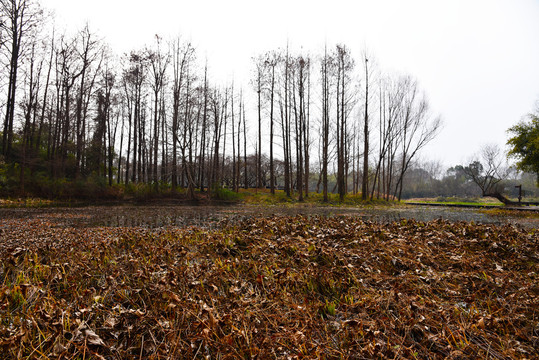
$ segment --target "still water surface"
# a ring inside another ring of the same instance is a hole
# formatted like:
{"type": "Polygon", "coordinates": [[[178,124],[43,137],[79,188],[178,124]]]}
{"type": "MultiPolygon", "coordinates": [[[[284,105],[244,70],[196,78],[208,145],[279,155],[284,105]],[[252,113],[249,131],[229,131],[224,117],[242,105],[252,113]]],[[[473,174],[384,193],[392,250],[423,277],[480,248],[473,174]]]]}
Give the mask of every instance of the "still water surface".
{"type": "Polygon", "coordinates": [[[398,221],[402,219],[415,219],[421,221],[429,221],[441,218],[451,221],[470,221],[481,223],[500,225],[513,224],[529,228],[539,228],[539,219],[520,216],[502,216],[472,208],[461,208],[414,206],[403,206],[356,208],[319,207],[305,206],[260,206],[242,205],[220,206],[178,206],[174,205],[154,206],[142,206],[126,205],[124,206],[93,206],[77,208],[14,209],[0,209],[0,218],[39,218],[49,221],[58,226],[88,226],[129,227],[139,226],[151,228],[172,226],[179,227],[189,226],[216,227],[253,217],[262,216],[285,215],[292,216],[300,214],[307,216],[347,216],[358,217],[366,221],[389,222],[398,221]]]}

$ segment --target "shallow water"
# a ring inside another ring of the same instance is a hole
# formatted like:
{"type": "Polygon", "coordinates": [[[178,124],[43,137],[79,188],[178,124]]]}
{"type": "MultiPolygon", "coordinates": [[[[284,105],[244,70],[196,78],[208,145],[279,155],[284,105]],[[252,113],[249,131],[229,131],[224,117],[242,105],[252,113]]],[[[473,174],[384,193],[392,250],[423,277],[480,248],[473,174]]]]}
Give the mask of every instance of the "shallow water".
{"type": "Polygon", "coordinates": [[[516,216],[503,216],[488,214],[477,209],[469,208],[432,207],[424,206],[407,206],[352,208],[300,206],[265,206],[255,205],[207,206],[179,206],[175,205],[153,206],[142,206],[126,205],[124,206],[93,206],[78,208],[0,209],[0,218],[40,219],[50,222],[55,226],[84,226],[131,227],[139,226],[153,228],[172,226],[177,227],[194,226],[207,227],[211,228],[257,216],[287,215],[292,216],[300,214],[308,216],[349,216],[358,217],[366,221],[387,222],[398,221],[402,219],[415,219],[421,221],[429,221],[442,218],[451,221],[464,221],[498,225],[513,224],[528,228],[539,228],[539,219],[532,219],[516,216]]]}

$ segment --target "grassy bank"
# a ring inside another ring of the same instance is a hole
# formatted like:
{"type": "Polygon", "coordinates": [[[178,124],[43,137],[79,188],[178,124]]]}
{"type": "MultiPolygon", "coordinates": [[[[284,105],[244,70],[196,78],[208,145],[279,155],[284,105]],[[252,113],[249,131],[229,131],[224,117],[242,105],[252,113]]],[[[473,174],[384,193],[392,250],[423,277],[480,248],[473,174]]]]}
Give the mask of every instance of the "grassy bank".
{"type": "Polygon", "coordinates": [[[422,203],[429,204],[452,205],[475,206],[503,206],[504,204],[496,199],[492,198],[469,198],[447,197],[438,197],[436,198],[418,198],[408,199],[403,202],[408,203],[422,203]]]}
{"type": "Polygon", "coordinates": [[[207,188],[203,193],[196,189],[194,199],[189,198],[185,189],[178,189],[174,192],[168,187],[162,187],[157,193],[150,185],[142,184],[132,184],[126,187],[117,185],[114,196],[101,197],[97,194],[93,196],[86,195],[79,197],[75,196],[52,198],[26,197],[12,197],[0,198],[0,207],[14,207],[27,208],[45,207],[99,205],[128,203],[141,204],[152,204],[159,203],[178,204],[185,203],[196,204],[243,203],[253,205],[288,205],[292,206],[296,204],[318,206],[337,206],[342,207],[353,206],[388,205],[399,205],[397,201],[373,200],[362,201],[360,194],[348,194],[342,202],[336,194],[328,194],[328,201],[324,203],[322,194],[311,192],[300,201],[297,194],[292,194],[289,198],[283,190],[276,190],[275,194],[271,194],[270,189],[241,189],[237,192],[224,188],[213,189],[209,192],[207,188]]]}

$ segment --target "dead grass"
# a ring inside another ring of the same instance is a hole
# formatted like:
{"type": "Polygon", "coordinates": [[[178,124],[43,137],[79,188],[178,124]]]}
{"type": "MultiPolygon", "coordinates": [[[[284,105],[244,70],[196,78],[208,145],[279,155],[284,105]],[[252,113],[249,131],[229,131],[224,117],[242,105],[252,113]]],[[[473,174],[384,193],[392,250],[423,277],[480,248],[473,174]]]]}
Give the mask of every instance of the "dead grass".
{"type": "Polygon", "coordinates": [[[426,223],[410,220],[386,225],[347,217],[332,218],[295,216],[258,218],[225,225],[216,230],[205,230],[198,227],[149,229],[141,228],[64,228],[42,219],[26,220],[0,219],[0,352],[7,359],[53,358],[78,359],[195,359],[277,358],[422,359],[530,359],[539,357],[539,252],[537,231],[440,220],[426,223]]]}

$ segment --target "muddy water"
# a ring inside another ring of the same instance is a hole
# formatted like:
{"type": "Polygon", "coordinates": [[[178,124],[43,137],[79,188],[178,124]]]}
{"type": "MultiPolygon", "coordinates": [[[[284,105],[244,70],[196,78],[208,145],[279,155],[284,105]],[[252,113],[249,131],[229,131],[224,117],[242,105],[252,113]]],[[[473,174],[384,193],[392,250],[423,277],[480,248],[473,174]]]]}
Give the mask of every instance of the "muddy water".
{"type": "Polygon", "coordinates": [[[243,205],[221,206],[138,206],[126,205],[124,206],[92,206],[80,208],[15,209],[0,209],[0,218],[13,218],[32,219],[39,218],[50,222],[56,226],[94,226],[129,227],[140,226],[152,228],[171,226],[183,227],[188,226],[215,227],[256,216],[288,215],[293,216],[299,214],[310,216],[351,216],[370,221],[385,222],[391,222],[403,219],[414,219],[422,221],[428,221],[441,218],[451,221],[470,221],[498,225],[513,224],[528,228],[539,228],[539,218],[526,218],[517,213],[513,216],[497,216],[477,209],[418,206],[407,206],[350,208],[299,206],[257,206],[243,205]]]}

